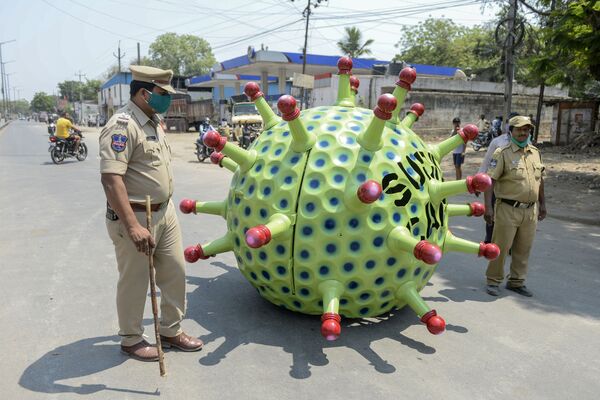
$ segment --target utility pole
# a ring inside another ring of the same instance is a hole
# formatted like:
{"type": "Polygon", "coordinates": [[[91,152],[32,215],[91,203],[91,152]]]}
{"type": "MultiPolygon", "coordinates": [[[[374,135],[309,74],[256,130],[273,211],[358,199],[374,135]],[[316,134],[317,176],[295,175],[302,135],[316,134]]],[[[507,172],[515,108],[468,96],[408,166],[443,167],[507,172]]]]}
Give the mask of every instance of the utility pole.
{"type": "MultiPolygon", "coordinates": [[[[538,103],[536,111],[536,114],[533,143],[537,143],[538,139],[542,108],[545,88],[545,76],[542,76],[542,81],[540,85],[540,89],[538,103]]],[[[550,12],[552,13],[554,10],[556,5],[556,1],[552,0],[551,5],[550,12]]],[[[549,29],[552,29],[552,21],[551,19],[548,25],[549,29]]]]}
{"type": "Polygon", "coordinates": [[[508,34],[505,49],[505,87],[504,102],[505,106],[504,113],[504,126],[508,128],[508,121],[512,106],[512,91],[514,76],[514,58],[513,60],[515,41],[515,24],[517,9],[517,0],[510,0],[510,8],[508,14],[507,28],[508,34]]]}
{"type": "MultiPolygon", "coordinates": [[[[329,0],[307,0],[307,5],[304,9],[302,14],[305,19],[306,17],[305,32],[303,51],[303,57],[302,74],[305,74],[306,68],[306,60],[307,48],[308,32],[310,15],[312,14],[312,8],[317,8],[322,2],[326,2],[329,0]]],[[[305,95],[306,89],[302,86],[301,96],[302,108],[306,108],[307,104],[307,100],[305,95]]],[[[295,0],[291,0],[292,2],[295,0]]]]}
{"type": "Polygon", "coordinates": [[[14,39],[6,41],[4,41],[0,42],[0,68],[1,86],[3,109],[4,118],[6,119],[7,110],[6,91],[5,76],[4,63],[2,57],[2,45],[17,41],[14,39]]]}
{"type": "MultiPolygon", "coordinates": [[[[121,59],[125,56],[125,52],[121,56],[120,42],[119,40],[118,45],[118,55],[117,55],[113,53],[113,56],[118,59],[118,73],[120,77],[121,71],[121,59]]],[[[121,108],[122,98],[122,86],[120,82],[118,82],[119,88],[119,107],[117,108],[121,108]]]]}
{"type": "Polygon", "coordinates": [[[81,69],[79,72],[74,75],[79,77],[80,86],[79,90],[80,104],[79,121],[79,125],[83,123],[83,95],[82,76],[85,77],[87,76],[81,72],[81,69]]]}
{"type": "Polygon", "coordinates": [[[8,109],[8,114],[11,114],[12,106],[11,108],[10,89],[10,83],[9,76],[15,74],[14,72],[10,73],[5,73],[6,83],[6,90],[8,109]]]}
{"type": "Polygon", "coordinates": [[[137,64],[140,65],[141,65],[140,47],[140,44],[141,43],[137,42],[137,64]]]}

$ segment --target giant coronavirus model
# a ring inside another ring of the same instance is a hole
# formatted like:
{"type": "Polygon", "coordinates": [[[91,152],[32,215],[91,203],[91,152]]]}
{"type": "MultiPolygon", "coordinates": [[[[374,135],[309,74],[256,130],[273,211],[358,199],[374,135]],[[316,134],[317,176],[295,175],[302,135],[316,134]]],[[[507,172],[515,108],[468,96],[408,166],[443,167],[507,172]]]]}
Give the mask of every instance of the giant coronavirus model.
{"type": "Polygon", "coordinates": [[[406,68],[401,71],[393,93],[380,96],[374,111],[355,106],[358,79],[351,75],[352,59],[344,57],[339,60],[339,86],[336,105],[312,108],[300,112],[293,96],[283,95],[277,103],[281,118],[273,112],[256,83],[248,83],[244,90],[261,114],[264,130],[249,149],[245,150],[213,131],[204,134],[204,144],[216,150],[211,157],[213,162],[232,171],[233,175],[227,199],[221,202],[203,202],[184,199],[179,208],[185,213],[203,213],[223,216],[227,222],[227,234],[210,242],[189,247],[185,251],[186,261],[192,262],[229,251],[234,251],[240,271],[264,298],[275,304],[297,312],[321,315],[321,334],[330,341],[336,339],[341,333],[341,316],[353,318],[376,316],[407,305],[415,312],[431,333],[438,334],[445,330],[445,321],[423,301],[419,293],[433,275],[444,252],[457,251],[475,254],[490,259],[497,257],[499,250],[495,244],[474,243],[454,236],[448,228],[448,217],[463,215],[483,215],[483,204],[447,204],[447,197],[461,193],[485,191],[491,184],[490,178],[482,173],[458,181],[444,182],[440,164],[441,159],[456,147],[477,136],[477,127],[468,124],[457,134],[436,145],[425,144],[410,128],[424,112],[423,104],[413,104],[404,119],[399,119],[400,108],[416,77],[415,69],[406,68]]]}

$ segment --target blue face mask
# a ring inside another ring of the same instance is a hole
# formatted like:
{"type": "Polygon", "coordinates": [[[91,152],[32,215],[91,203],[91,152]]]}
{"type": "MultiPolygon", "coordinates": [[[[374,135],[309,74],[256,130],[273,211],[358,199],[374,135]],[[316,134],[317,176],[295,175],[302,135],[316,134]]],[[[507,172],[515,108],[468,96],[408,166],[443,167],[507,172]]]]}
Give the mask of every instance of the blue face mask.
{"type": "Polygon", "coordinates": [[[519,141],[515,139],[515,138],[511,136],[511,141],[521,148],[523,148],[527,146],[530,142],[530,138],[529,136],[523,141],[519,141]]]}
{"type": "Polygon", "coordinates": [[[162,95],[148,91],[150,94],[150,98],[147,102],[148,105],[158,113],[162,114],[166,112],[170,106],[171,102],[171,94],[166,94],[162,95]]]}

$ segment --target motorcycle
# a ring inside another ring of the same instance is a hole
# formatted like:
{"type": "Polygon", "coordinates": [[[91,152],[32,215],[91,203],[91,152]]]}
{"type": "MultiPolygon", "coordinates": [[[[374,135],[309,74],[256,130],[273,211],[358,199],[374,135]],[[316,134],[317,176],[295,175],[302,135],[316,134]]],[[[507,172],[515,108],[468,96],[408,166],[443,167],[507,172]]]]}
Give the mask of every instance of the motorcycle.
{"type": "Polygon", "coordinates": [[[470,143],[475,151],[479,151],[480,149],[489,147],[489,145],[493,139],[494,137],[492,131],[482,131],[484,132],[479,132],[478,136],[470,143]]]}
{"type": "Polygon", "coordinates": [[[256,139],[259,135],[260,131],[253,127],[245,127],[242,132],[242,136],[240,139],[240,146],[244,149],[248,149],[256,139]]]}
{"type": "Polygon", "coordinates": [[[48,126],[47,128],[48,132],[49,135],[52,136],[55,134],[56,130],[56,124],[53,122],[51,122],[48,126]]]}
{"type": "Polygon", "coordinates": [[[214,151],[214,149],[208,147],[204,144],[203,139],[203,134],[201,134],[197,139],[195,145],[196,145],[196,149],[195,153],[197,156],[199,162],[203,162],[205,159],[210,157],[210,156],[214,151]]]}
{"type": "Polygon", "coordinates": [[[63,163],[64,159],[74,157],[79,161],[83,161],[87,158],[88,150],[86,145],[83,141],[83,136],[80,131],[75,131],[74,134],[80,137],[79,149],[76,154],[74,151],[75,141],[66,139],[59,138],[55,136],[50,136],[49,140],[50,144],[48,149],[52,160],[55,164],[63,163]]]}

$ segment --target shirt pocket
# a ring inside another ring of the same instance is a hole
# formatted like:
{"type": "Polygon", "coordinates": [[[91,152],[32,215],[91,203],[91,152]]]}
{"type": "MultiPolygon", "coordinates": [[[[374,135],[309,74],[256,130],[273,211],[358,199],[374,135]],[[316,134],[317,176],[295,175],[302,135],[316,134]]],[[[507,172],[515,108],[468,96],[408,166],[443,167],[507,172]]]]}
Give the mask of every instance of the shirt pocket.
{"type": "Polygon", "coordinates": [[[516,180],[518,180],[525,179],[527,175],[526,167],[523,163],[519,162],[518,164],[511,164],[509,171],[509,173],[510,177],[516,180]]]}
{"type": "Polygon", "coordinates": [[[144,141],[143,146],[144,152],[147,159],[153,166],[162,166],[162,154],[160,145],[158,142],[148,141],[144,141]]]}
{"type": "Polygon", "coordinates": [[[541,178],[543,173],[544,167],[544,165],[540,163],[535,163],[533,164],[534,176],[537,181],[539,181],[541,178]]]}

